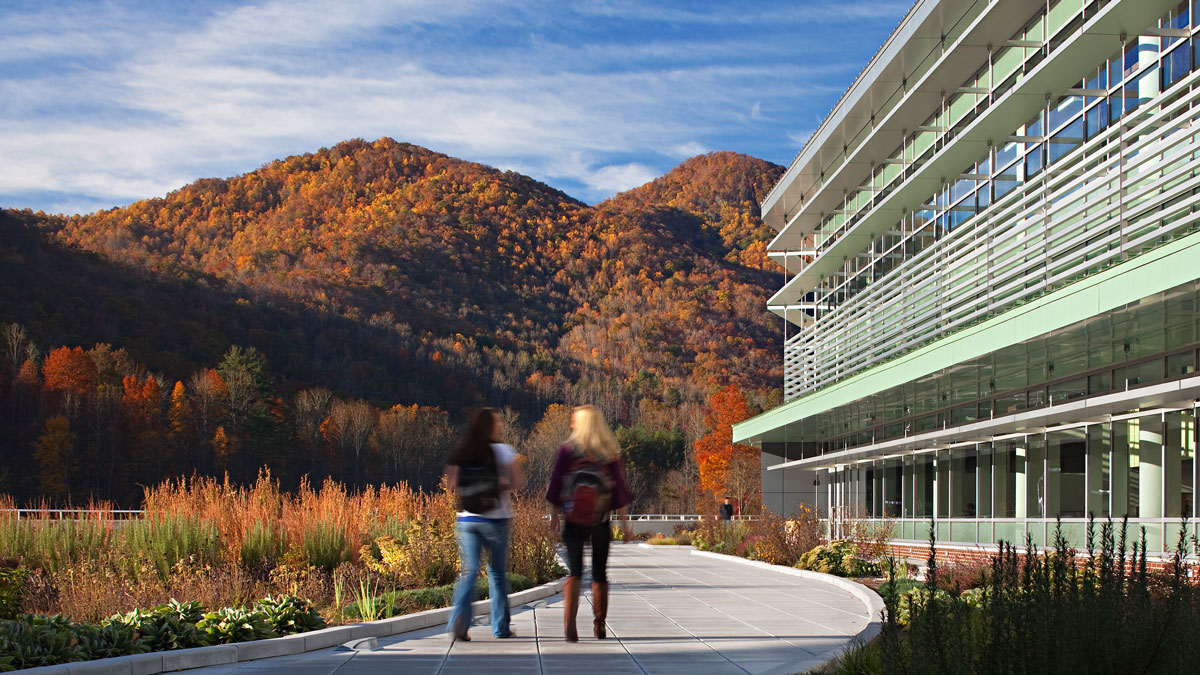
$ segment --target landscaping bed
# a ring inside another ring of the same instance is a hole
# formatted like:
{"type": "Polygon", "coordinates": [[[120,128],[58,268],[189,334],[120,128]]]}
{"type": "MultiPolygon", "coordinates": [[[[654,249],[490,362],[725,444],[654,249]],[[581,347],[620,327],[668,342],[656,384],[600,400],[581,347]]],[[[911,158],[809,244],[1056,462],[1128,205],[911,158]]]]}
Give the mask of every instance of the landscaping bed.
{"type": "MultiPolygon", "coordinates": [[[[315,490],[305,484],[294,494],[283,494],[266,474],[253,487],[241,488],[211,480],[171,483],[147,490],[144,517],[120,521],[103,508],[82,520],[17,519],[14,513],[0,512],[0,670],[166,650],[238,643],[447,606],[459,570],[452,497],[444,492],[423,493],[401,486],[370,489],[351,495],[334,482],[315,490]]],[[[516,500],[509,559],[512,593],[557,579],[564,573],[555,556],[556,542],[539,500],[516,500]]],[[[486,580],[481,580],[482,597],[486,597],[486,580]]]]}

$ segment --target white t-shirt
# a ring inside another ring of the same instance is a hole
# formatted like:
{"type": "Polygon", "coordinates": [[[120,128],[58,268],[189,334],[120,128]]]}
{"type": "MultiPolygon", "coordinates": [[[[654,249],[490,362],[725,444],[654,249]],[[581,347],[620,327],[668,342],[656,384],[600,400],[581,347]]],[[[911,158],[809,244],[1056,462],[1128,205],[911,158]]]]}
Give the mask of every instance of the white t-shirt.
{"type": "MultiPolygon", "coordinates": [[[[496,507],[484,513],[472,513],[468,511],[462,511],[456,514],[460,517],[473,517],[491,519],[512,519],[511,490],[501,490],[498,502],[496,507]]],[[[495,455],[497,466],[497,470],[503,481],[506,476],[511,483],[511,471],[517,454],[511,445],[500,443],[491,443],[495,455]]]]}

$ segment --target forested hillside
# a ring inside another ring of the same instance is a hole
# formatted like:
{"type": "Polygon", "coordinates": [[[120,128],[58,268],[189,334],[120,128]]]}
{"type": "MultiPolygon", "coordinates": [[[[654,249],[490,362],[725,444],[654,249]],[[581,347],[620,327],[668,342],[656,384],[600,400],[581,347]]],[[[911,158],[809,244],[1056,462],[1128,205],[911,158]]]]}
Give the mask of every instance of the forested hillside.
{"type": "Polygon", "coordinates": [[[506,408],[516,434],[534,450],[562,433],[564,405],[595,401],[623,428],[627,445],[644,449],[642,482],[656,496],[666,474],[682,467],[685,443],[701,435],[709,394],[731,383],[761,405],[778,393],[781,332],[763,305],[779,278],[763,253],[768,234],[758,217],[756,204],[780,173],[780,167],[730,152],[695,157],[658,180],[591,208],[525,176],[455,159],[385,138],[375,143],[356,141],[275,162],[237,178],[202,180],[166,196],[87,216],[60,218],[9,211],[0,216],[0,321],[26,329],[2,342],[0,402],[5,404],[0,491],[35,495],[12,467],[46,466],[48,438],[61,446],[63,483],[46,483],[72,495],[133,499],[132,483],[195,470],[245,478],[267,462],[284,481],[328,475],[351,481],[408,479],[429,484],[466,408],[486,403],[506,408]],[[76,386],[50,377],[48,355],[61,346],[82,348],[94,366],[76,386]]]}

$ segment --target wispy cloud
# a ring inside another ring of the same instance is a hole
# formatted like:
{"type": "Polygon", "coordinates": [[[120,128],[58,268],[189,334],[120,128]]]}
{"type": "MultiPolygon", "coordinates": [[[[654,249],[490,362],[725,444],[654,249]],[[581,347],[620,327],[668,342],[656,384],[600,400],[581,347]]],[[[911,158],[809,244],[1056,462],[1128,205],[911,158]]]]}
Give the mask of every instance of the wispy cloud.
{"type": "Polygon", "coordinates": [[[650,180],[686,157],[713,149],[738,150],[786,163],[799,143],[786,129],[815,125],[906,9],[894,3],[854,3],[854,21],[873,28],[875,37],[853,55],[797,39],[816,21],[848,22],[845,3],[811,3],[777,12],[751,6],[742,14],[724,5],[644,6],[636,2],[561,6],[556,3],[521,3],[365,0],[331,9],[323,2],[278,0],[251,4],[156,4],[132,9],[106,2],[0,7],[0,206],[91,210],[165,193],[201,176],[238,174],[282,156],[314,150],[347,138],[390,136],[471,160],[522,171],[591,202],[650,180]]]}

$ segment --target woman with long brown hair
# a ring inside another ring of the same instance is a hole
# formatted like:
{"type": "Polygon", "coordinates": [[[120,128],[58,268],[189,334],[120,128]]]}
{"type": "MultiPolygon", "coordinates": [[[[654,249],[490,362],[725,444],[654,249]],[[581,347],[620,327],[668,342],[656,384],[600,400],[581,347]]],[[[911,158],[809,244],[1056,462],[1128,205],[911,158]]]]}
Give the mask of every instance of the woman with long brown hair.
{"type": "Polygon", "coordinates": [[[523,486],[524,480],[513,446],[499,442],[504,421],[494,408],[482,408],[474,415],[466,435],[447,461],[446,476],[448,488],[456,493],[460,510],[455,524],[462,565],[453,596],[453,607],[448,628],[454,638],[468,641],[475,582],[480,570],[482,550],[486,548],[489,554],[488,570],[491,626],[495,638],[514,637],[510,624],[506,570],[510,522],[512,518],[511,494],[523,486]]]}
{"type": "Polygon", "coordinates": [[[605,639],[608,598],[607,560],[611,539],[610,514],[630,503],[631,499],[622,471],[619,446],[598,408],[592,405],[575,407],[572,418],[570,436],[560,448],[556,459],[546,497],[555,507],[552,518],[555,528],[562,519],[562,538],[567,550],[569,576],[564,585],[564,634],[567,641],[574,642],[578,640],[576,621],[583,570],[583,551],[585,544],[590,542],[592,553],[592,570],[593,634],[598,639],[605,639]]]}

